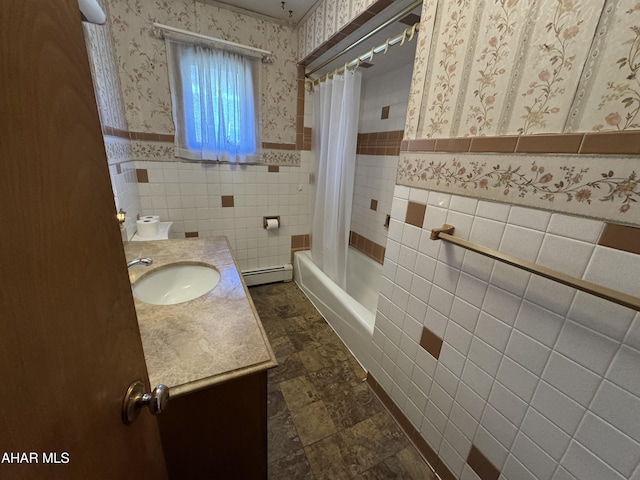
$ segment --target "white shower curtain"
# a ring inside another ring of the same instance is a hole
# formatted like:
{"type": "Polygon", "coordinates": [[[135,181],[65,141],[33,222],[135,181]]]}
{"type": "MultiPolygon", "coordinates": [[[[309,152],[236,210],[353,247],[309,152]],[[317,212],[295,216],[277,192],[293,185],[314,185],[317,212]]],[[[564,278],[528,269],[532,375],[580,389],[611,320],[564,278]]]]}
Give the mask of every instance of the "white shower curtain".
{"type": "Polygon", "coordinates": [[[342,288],[346,289],[346,264],[350,227],[355,173],[356,151],[361,84],[361,73],[357,72],[348,72],[321,83],[314,93],[314,113],[313,146],[316,156],[316,188],[311,227],[311,251],[314,263],[338,285],[342,288]]]}

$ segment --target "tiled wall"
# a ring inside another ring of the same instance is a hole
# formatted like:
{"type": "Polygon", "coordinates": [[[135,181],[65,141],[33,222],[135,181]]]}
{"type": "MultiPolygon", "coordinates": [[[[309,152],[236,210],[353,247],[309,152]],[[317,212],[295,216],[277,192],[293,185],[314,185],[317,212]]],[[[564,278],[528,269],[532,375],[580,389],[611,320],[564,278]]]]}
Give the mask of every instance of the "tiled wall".
{"type": "MultiPolygon", "coordinates": [[[[401,141],[403,134],[402,130],[405,118],[411,80],[412,64],[386,72],[370,72],[376,74],[363,82],[360,112],[356,170],[351,229],[362,242],[355,243],[369,246],[374,244],[383,249],[386,245],[387,231],[385,227],[386,216],[390,213],[401,141]]],[[[372,254],[373,247],[369,253],[365,247],[365,253],[372,254]]]]}
{"type": "Polygon", "coordinates": [[[247,269],[274,266],[289,263],[292,244],[291,237],[308,233],[309,225],[308,198],[309,194],[310,152],[302,152],[301,165],[296,167],[255,165],[241,166],[225,164],[137,161],[138,185],[142,210],[174,222],[173,234],[177,237],[223,235],[228,237],[232,249],[241,269],[247,269]],[[263,227],[263,216],[279,216],[282,225],[278,231],[266,231],[263,227]]]}
{"type": "Polygon", "coordinates": [[[640,256],[606,237],[639,239],[639,229],[614,227],[614,233],[602,237],[603,246],[598,243],[606,224],[599,221],[401,186],[396,187],[372,349],[371,383],[443,478],[525,480],[640,479],[640,314],[438,240],[429,240],[430,229],[448,223],[456,226],[455,235],[486,246],[639,297],[640,256]]]}

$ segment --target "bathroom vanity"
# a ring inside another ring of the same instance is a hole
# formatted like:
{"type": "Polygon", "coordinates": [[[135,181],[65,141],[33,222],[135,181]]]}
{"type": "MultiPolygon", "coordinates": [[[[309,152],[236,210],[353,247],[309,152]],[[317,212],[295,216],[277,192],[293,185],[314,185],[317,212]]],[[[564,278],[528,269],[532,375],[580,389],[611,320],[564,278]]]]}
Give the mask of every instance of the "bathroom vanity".
{"type": "Polygon", "coordinates": [[[220,272],[220,281],[212,290],[193,300],[173,305],[153,305],[134,298],[151,387],[161,383],[169,386],[171,399],[166,410],[158,419],[168,470],[171,478],[197,478],[254,479],[267,478],[267,437],[266,414],[267,370],[277,365],[276,360],[225,237],[209,237],[126,243],[125,250],[127,260],[138,257],[152,257],[152,266],[137,265],[129,270],[131,283],[154,271],[175,263],[200,263],[214,266],[220,272]]]}

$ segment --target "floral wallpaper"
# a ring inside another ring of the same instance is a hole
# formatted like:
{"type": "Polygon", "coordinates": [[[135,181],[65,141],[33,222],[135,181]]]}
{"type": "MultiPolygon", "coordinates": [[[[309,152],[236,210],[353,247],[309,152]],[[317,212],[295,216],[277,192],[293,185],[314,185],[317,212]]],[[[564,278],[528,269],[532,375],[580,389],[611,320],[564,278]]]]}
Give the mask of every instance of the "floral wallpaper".
{"type": "Polygon", "coordinates": [[[640,66],[640,2],[636,0],[440,0],[436,2],[425,0],[416,58],[416,71],[407,120],[407,138],[442,138],[487,135],[525,135],[577,131],[640,129],[640,79],[635,76],[640,66]]]}
{"type": "Polygon", "coordinates": [[[267,50],[273,51],[273,63],[263,64],[262,95],[263,120],[262,129],[263,141],[278,143],[295,143],[296,95],[291,93],[297,91],[297,74],[296,65],[297,43],[296,31],[293,27],[263,20],[192,0],[107,0],[109,4],[110,18],[129,127],[131,131],[165,134],[174,134],[164,42],[152,35],[152,23],[156,22],[267,50]]]}
{"type": "Polygon", "coordinates": [[[298,26],[299,33],[298,44],[298,60],[302,60],[315,50],[358,15],[374,4],[378,0],[318,0],[310,13],[305,16],[298,26]]]}
{"type": "Polygon", "coordinates": [[[518,155],[472,154],[458,155],[443,153],[429,154],[403,152],[400,157],[397,180],[399,184],[517,204],[543,209],[561,211],[614,221],[619,223],[640,224],[640,208],[637,203],[640,197],[637,160],[633,157],[614,157],[607,159],[606,167],[598,157],[590,156],[577,163],[571,155],[518,155]]]}

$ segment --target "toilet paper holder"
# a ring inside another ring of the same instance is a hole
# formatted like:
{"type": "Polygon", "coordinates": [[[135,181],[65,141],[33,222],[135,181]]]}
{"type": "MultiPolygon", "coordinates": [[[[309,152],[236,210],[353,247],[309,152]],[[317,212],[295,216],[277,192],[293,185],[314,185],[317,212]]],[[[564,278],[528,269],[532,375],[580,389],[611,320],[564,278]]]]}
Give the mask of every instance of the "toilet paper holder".
{"type": "Polygon", "coordinates": [[[280,227],[280,216],[263,216],[263,228],[266,229],[267,229],[268,224],[268,220],[277,220],[278,224],[278,227],[280,227]]]}

